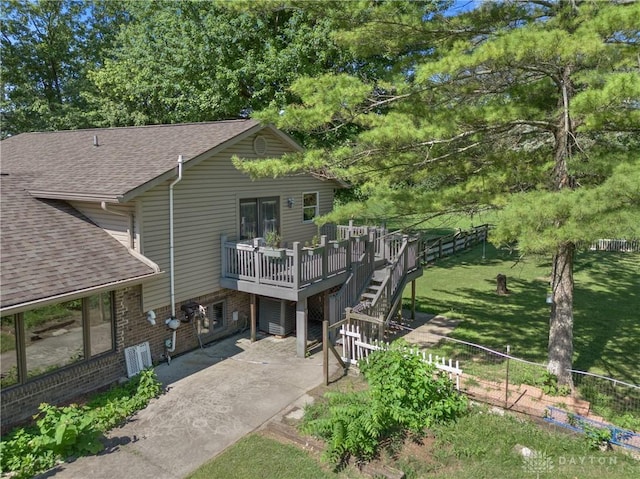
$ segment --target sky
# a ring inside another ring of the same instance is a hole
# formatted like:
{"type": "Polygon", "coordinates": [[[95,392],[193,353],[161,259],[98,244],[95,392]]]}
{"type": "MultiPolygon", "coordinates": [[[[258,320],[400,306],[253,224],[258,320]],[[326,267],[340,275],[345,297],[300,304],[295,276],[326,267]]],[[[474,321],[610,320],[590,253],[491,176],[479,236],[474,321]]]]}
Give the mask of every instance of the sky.
{"type": "Polygon", "coordinates": [[[455,0],[452,6],[449,11],[452,16],[467,11],[472,10],[478,7],[484,0],[455,0]]]}

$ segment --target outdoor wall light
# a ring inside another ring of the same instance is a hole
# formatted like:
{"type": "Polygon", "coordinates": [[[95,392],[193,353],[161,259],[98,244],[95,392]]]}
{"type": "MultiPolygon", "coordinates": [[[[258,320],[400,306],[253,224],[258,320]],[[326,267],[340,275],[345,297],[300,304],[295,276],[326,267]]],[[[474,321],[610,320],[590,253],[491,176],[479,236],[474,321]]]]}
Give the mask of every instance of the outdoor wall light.
{"type": "Polygon", "coordinates": [[[156,315],[154,311],[152,310],[151,310],[147,312],[146,317],[147,320],[152,326],[156,324],[156,315]]]}
{"type": "Polygon", "coordinates": [[[287,203],[289,208],[293,208],[295,201],[293,197],[289,197],[287,200],[287,203]]]}

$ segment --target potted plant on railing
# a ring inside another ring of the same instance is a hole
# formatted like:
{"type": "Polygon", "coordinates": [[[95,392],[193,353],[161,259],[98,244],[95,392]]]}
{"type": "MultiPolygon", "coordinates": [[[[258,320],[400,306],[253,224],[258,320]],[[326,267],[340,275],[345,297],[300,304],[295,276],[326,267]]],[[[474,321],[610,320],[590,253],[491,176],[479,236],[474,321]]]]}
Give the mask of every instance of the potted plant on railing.
{"type": "Polygon", "coordinates": [[[317,235],[315,235],[310,242],[305,242],[305,246],[303,248],[310,257],[316,254],[321,254],[324,249],[324,245],[322,245],[317,235]]]}
{"type": "Polygon", "coordinates": [[[286,249],[280,247],[281,238],[277,231],[269,231],[265,236],[265,241],[266,245],[262,251],[265,256],[275,258],[283,258],[286,253],[286,249]]]}

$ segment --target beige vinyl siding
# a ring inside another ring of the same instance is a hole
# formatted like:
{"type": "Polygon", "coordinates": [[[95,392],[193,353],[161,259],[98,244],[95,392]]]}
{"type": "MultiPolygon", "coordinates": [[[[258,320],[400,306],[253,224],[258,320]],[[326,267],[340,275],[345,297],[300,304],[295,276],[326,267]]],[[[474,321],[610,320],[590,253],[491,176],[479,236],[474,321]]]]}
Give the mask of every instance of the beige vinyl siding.
{"type": "MultiPolygon", "coordinates": [[[[318,180],[309,176],[299,176],[275,179],[260,179],[254,181],[234,168],[230,160],[233,155],[254,159],[253,144],[255,135],[242,140],[220,153],[190,168],[186,167],[183,173],[183,178],[174,188],[174,243],[176,303],[214,292],[220,288],[220,238],[223,234],[235,240],[239,233],[239,199],[244,198],[279,197],[282,240],[289,245],[294,241],[306,242],[317,233],[316,225],[302,222],[302,193],[308,191],[319,191],[322,212],[330,210],[336,183],[318,180]],[[287,200],[290,196],[295,199],[294,208],[288,208],[287,200]]],[[[140,197],[139,216],[143,253],[168,273],[170,269],[169,248],[169,181],[150,190],[140,197]]],[[[165,306],[170,303],[170,280],[168,275],[143,286],[143,310],[148,310],[165,306]]],[[[276,156],[292,150],[276,136],[263,131],[258,134],[266,137],[268,145],[267,155],[276,156]]]]}
{"type": "Polygon", "coordinates": [[[125,246],[129,248],[133,248],[133,240],[134,236],[132,232],[133,224],[133,206],[125,205],[110,205],[106,208],[114,212],[108,212],[102,209],[100,204],[84,202],[70,202],[71,206],[86,216],[125,246]]]}

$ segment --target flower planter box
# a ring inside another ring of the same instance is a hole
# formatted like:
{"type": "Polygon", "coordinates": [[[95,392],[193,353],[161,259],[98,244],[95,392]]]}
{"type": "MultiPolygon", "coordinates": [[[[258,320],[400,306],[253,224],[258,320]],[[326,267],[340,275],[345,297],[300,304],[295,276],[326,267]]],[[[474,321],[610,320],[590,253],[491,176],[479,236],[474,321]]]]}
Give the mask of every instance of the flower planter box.
{"type": "Polygon", "coordinates": [[[286,253],[286,249],[282,248],[265,248],[261,250],[265,257],[276,258],[280,259],[285,257],[286,253]]]}
{"type": "Polygon", "coordinates": [[[303,248],[307,253],[310,257],[311,256],[318,254],[322,254],[324,249],[323,245],[318,247],[309,247],[303,248]]]}

